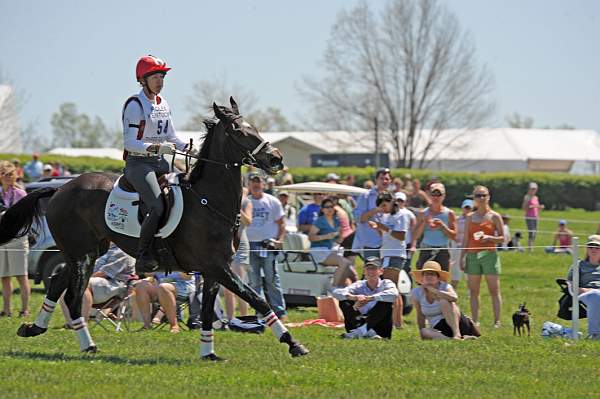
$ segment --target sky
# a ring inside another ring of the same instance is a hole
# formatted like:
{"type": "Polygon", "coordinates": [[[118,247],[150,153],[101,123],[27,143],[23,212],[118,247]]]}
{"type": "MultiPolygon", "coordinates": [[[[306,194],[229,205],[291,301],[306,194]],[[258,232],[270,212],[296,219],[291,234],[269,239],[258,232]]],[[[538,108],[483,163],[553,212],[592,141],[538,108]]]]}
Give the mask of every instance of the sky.
{"type": "MultiPolygon", "coordinates": [[[[190,118],[186,107],[194,82],[220,77],[255,93],[261,107],[278,107],[291,122],[298,123],[307,114],[308,106],[297,90],[303,75],[320,76],[322,69],[320,64],[332,26],[340,10],[350,8],[359,2],[352,0],[286,0],[170,1],[144,0],[91,2],[58,0],[50,1],[0,0],[0,69],[26,98],[20,112],[21,124],[34,123],[38,132],[49,135],[51,131],[50,118],[63,102],[75,102],[80,112],[100,116],[109,127],[119,127],[121,107],[128,96],[140,91],[133,74],[138,57],[149,53],[163,58],[173,69],[168,75],[163,92],[171,107],[176,125],[182,125],[190,118]]],[[[479,63],[488,67],[494,77],[497,108],[490,127],[506,126],[505,115],[514,112],[533,117],[537,126],[554,126],[566,123],[579,128],[600,130],[600,48],[597,43],[600,33],[600,2],[593,0],[506,0],[500,1],[442,0],[457,17],[462,28],[470,33],[476,47],[476,57],[479,63]]],[[[386,0],[371,0],[369,4],[380,8],[386,0]]]]}

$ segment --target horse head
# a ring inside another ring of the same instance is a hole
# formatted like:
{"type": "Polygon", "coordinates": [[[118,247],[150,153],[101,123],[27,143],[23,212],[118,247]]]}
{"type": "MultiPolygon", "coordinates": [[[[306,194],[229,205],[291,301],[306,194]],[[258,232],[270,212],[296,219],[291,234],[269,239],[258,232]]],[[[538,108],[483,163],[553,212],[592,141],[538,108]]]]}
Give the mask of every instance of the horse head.
{"type": "Polygon", "coordinates": [[[256,128],[249,123],[240,115],[238,106],[233,97],[230,97],[231,108],[220,106],[213,102],[213,108],[215,115],[219,120],[225,134],[242,157],[242,162],[262,169],[269,174],[273,175],[283,169],[283,157],[280,151],[262,138],[256,128]]]}

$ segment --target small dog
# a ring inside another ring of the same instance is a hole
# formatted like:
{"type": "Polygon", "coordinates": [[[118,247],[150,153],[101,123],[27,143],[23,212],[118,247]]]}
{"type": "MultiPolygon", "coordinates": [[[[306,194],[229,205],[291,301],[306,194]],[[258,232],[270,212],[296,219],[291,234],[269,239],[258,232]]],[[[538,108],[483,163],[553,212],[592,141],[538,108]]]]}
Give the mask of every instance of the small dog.
{"type": "Polygon", "coordinates": [[[525,325],[527,328],[528,336],[530,336],[530,312],[526,307],[526,303],[524,303],[519,305],[519,309],[514,313],[512,317],[514,329],[514,335],[518,335],[521,336],[521,328],[523,328],[523,335],[525,332],[525,325]]]}

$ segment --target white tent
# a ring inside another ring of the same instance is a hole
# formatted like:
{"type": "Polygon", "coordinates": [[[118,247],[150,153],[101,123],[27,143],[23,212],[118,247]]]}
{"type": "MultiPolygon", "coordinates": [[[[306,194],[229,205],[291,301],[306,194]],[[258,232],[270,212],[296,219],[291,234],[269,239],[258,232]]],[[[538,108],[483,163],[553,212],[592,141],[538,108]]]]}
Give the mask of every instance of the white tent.
{"type": "Polygon", "coordinates": [[[17,112],[15,100],[12,88],[6,85],[0,85],[0,153],[21,153],[23,150],[20,134],[19,122],[17,112]]]}

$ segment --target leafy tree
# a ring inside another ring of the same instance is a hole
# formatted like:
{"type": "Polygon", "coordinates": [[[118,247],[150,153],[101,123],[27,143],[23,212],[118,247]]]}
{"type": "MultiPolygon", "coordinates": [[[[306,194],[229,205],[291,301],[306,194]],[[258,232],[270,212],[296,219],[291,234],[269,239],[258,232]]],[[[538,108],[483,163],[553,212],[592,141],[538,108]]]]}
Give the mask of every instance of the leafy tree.
{"type": "Polygon", "coordinates": [[[92,118],[84,113],[78,113],[75,103],[64,103],[60,105],[59,110],[52,115],[51,123],[53,130],[53,137],[52,146],[57,147],[90,148],[101,147],[112,147],[118,142],[120,134],[107,128],[103,121],[98,117],[92,118]]]}

